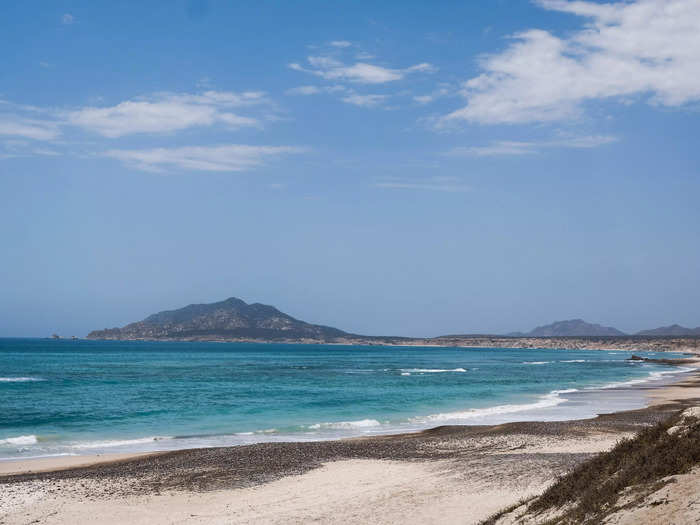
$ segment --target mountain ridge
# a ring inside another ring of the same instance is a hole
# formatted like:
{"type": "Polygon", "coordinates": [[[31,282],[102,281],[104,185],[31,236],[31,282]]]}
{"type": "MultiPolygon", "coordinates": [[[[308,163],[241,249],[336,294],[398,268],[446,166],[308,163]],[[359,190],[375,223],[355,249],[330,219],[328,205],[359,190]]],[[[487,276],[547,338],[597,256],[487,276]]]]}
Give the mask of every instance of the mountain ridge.
{"type": "Polygon", "coordinates": [[[295,318],[270,305],[259,303],[248,303],[236,297],[230,297],[225,300],[213,303],[190,304],[178,309],[160,311],[141,320],[124,326],[93,331],[88,334],[87,339],[126,340],[244,341],[319,342],[354,344],[418,344],[460,339],[465,346],[475,338],[487,339],[497,337],[516,339],[596,338],[639,337],[700,337],[700,327],[694,329],[686,328],[676,324],[627,334],[613,327],[590,323],[580,319],[572,319],[539,326],[527,332],[512,332],[503,336],[483,334],[446,335],[424,338],[393,336],[366,336],[349,333],[334,327],[309,323],[295,318]]]}
{"type": "Polygon", "coordinates": [[[586,322],[582,319],[572,319],[570,320],[558,321],[545,325],[539,326],[528,332],[513,332],[506,335],[513,337],[565,337],[608,336],[623,336],[628,335],[623,332],[615,328],[586,322]]]}
{"type": "Polygon", "coordinates": [[[638,331],[635,335],[644,336],[700,336],[700,327],[692,328],[687,328],[674,323],[673,325],[661,327],[654,329],[638,331]]]}
{"type": "Polygon", "coordinates": [[[235,297],[231,297],[226,300],[214,303],[191,304],[179,309],[162,311],[151,315],[140,321],[121,327],[93,331],[88,334],[87,339],[152,340],[202,339],[221,340],[231,339],[296,340],[302,339],[328,340],[349,335],[336,328],[304,322],[282,312],[273,306],[256,303],[249,304],[235,297]]]}

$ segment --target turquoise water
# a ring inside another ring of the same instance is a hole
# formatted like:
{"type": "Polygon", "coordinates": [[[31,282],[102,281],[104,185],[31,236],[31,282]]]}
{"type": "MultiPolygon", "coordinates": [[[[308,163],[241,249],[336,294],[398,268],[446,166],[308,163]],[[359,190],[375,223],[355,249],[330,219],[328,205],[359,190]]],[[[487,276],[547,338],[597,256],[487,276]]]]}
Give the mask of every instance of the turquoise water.
{"type": "MultiPolygon", "coordinates": [[[[643,402],[639,395],[629,395],[630,385],[666,377],[680,369],[626,361],[630,352],[303,345],[279,344],[73,341],[32,339],[0,339],[0,458],[167,449],[236,444],[274,440],[304,440],[422,429],[443,424],[477,424],[529,419],[561,419],[590,416],[608,409],[635,408],[643,402]]],[[[653,358],[653,353],[636,352],[653,358]]]]}

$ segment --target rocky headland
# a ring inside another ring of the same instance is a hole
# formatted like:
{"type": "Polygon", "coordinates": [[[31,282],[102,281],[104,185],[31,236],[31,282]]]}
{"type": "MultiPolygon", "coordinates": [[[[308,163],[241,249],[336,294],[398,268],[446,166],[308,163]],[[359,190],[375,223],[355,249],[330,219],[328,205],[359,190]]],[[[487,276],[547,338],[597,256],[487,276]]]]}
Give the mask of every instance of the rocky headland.
{"type": "Polygon", "coordinates": [[[106,340],[199,341],[226,342],[273,342],[321,344],[472,347],[477,348],[541,348],[633,350],[695,352],[700,348],[700,329],[687,329],[677,325],[645,331],[630,335],[614,328],[588,323],[580,319],[561,321],[538,327],[527,333],[516,332],[506,335],[482,335],[462,334],[423,338],[396,336],[368,336],[349,333],[336,328],[301,321],[271,306],[258,303],[249,304],[234,296],[223,301],[209,304],[192,304],[179,309],[160,312],[126,326],[93,331],[88,334],[87,339],[106,340]]]}

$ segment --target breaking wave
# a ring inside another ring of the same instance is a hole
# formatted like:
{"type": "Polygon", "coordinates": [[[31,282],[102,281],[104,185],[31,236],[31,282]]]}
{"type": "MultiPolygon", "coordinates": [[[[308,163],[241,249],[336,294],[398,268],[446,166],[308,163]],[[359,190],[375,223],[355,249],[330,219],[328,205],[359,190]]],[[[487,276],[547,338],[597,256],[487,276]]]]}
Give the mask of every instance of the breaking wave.
{"type": "Polygon", "coordinates": [[[398,369],[403,373],[435,373],[458,372],[467,372],[467,369],[463,368],[445,369],[439,369],[417,368],[412,368],[410,369],[398,369]]]}
{"type": "Polygon", "coordinates": [[[21,435],[23,436],[10,437],[0,440],[0,445],[31,445],[36,444],[38,440],[36,435],[21,435]]]}
{"type": "Polygon", "coordinates": [[[467,420],[490,416],[506,414],[551,407],[558,405],[567,401],[567,399],[559,395],[563,394],[577,392],[579,389],[568,389],[566,390],[555,390],[539,398],[536,402],[527,404],[511,404],[488,407],[455,412],[441,413],[427,416],[411,418],[411,421],[418,423],[424,423],[467,420]]]}
{"type": "Polygon", "coordinates": [[[339,430],[361,428],[376,427],[381,425],[381,423],[374,419],[362,419],[364,420],[350,421],[332,422],[318,423],[308,426],[308,428],[313,430],[328,429],[335,429],[339,430]]]}

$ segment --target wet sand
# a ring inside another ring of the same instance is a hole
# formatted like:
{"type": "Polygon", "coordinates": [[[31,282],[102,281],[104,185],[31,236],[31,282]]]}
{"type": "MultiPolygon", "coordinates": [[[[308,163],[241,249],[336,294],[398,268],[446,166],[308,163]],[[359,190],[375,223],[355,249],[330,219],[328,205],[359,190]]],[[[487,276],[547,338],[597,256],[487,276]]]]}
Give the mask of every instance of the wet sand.
{"type": "MultiPolygon", "coordinates": [[[[648,396],[652,404],[644,409],[601,415],[592,419],[556,422],[524,422],[485,426],[444,426],[418,433],[316,442],[265,443],[234,447],[182,450],[126,459],[109,457],[109,462],[45,472],[28,472],[0,477],[0,523],[166,523],[300,523],[314,520],[323,523],[440,523],[476,523],[498,509],[542,491],[556,477],[596,453],[611,448],[618,440],[700,402],[700,373],[694,372],[673,385],[639,388],[640,395],[648,396]]],[[[45,468],[56,468],[47,461],[45,468]]]]}
{"type": "Polygon", "coordinates": [[[113,454],[104,454],[65,456],[54,456],[50,457],[0,461],[0,476],[14,474],[48,472],[57,470],[70,469],[89,466],[117,461],[137,458],[149,455],[148,453],[117,453],[113,454]]]}

